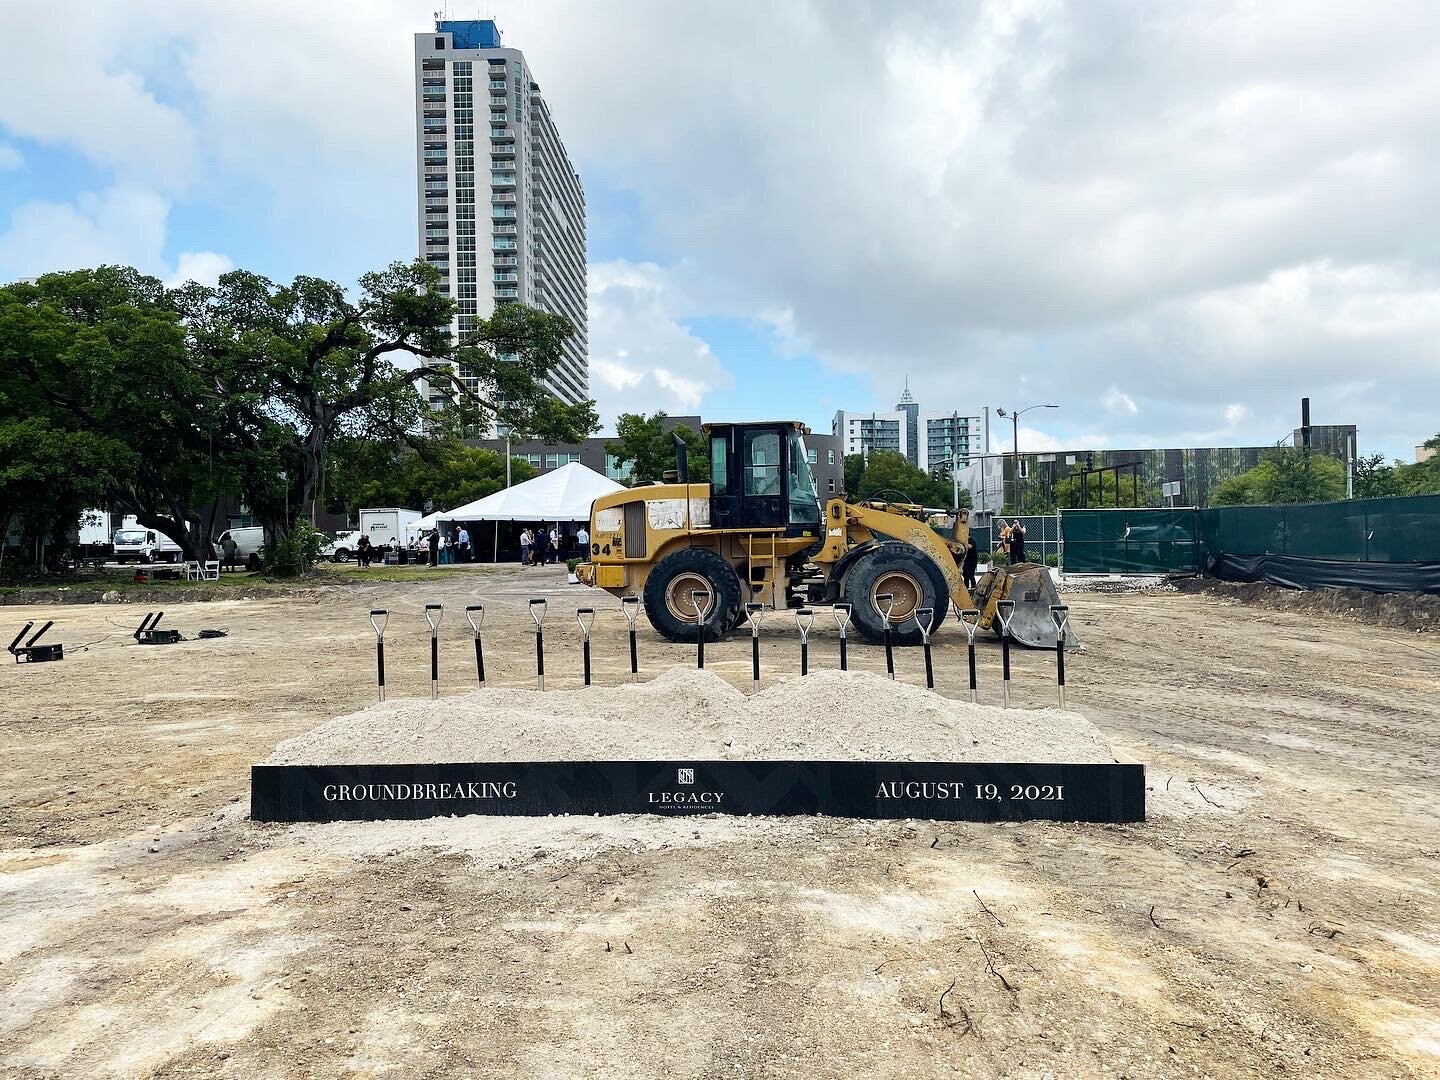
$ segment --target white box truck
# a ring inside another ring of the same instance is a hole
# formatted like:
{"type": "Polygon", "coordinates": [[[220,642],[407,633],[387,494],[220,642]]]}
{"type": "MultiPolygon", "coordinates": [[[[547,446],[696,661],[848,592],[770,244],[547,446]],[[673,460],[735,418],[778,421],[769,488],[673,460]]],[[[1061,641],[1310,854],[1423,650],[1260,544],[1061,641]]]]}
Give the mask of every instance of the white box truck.
{"type": "Polygon", "coordinates": [[[424,516],[420,511],[399,508],[371,508],[359,510],[359,533],[368,536],[372,546],[382,547],[394,539],[403,548],[417,532],[413,525],[424,516]]]}
{"type": "Polygon", "coordinates": [[[111,516],[108,511],[101,509],[88,509],[83,511],[77,529],[76,545],[81,558],[96,558],[108,556],[113,553],[113,531],[111,527],[111,516]]]}
{"type": "Polygon", "coordinates": [[[183,549],[170,538],[156,530],[140,526],[133,516],[127,516],[113,535],[114,554],[117,562],[122,563],[132,560],[139,562],[168,562],[177,563],[183,560],[183,549]]]}

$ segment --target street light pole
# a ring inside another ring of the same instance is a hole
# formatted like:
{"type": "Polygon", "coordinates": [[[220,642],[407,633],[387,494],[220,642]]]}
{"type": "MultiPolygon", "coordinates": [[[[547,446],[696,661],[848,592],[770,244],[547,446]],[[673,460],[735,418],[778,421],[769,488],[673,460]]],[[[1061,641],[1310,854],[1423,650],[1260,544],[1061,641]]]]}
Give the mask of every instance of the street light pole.
{"type": "Polygon", "coordinates": [[[997,415],[1003,418],[1008,417],[1012,419],[1014,462],[1013,472],[1016,497],[1016,512],[1017,516],[1023,512],[1023,490],[1020,484],[1020,459],[1018,447],[1018,420],[1020,415],[1035,408],[1058,408],[1058,404],[1045,404],[1041,403],[1007,413],[1004,408],[996,407],[997,415]]]}

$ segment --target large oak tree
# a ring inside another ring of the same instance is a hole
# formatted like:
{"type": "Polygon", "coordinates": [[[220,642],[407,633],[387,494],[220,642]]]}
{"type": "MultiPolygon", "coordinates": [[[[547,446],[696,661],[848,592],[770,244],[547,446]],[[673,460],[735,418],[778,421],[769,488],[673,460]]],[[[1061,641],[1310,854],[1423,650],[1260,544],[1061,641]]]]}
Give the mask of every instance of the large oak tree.
{"type": "Polygon", "coordinates": [[[433,438],[503,423],[521,434],[558,442],[579,441],[597,426],[592,402],[565,406],[544,389],[573,327],[564,317],[515,304],[503,305],[460,342],[449,331],[456,303],[439,291],[439,271],[418,260],[362,276],[354,299],[339,284],[303,275],[284,285],[245,270],[226,273],[214,288],[192,283],[175,290],[130,268],[110,267],[56,274],[0,288],[0,368],[68,429],[106,435],[127,447],[134,459],[108,489],[111,498],[145,524],[172,536],[192,558],[211,555],[215,523],[201,515],[219,494],[239,493],[264,525],[270,545],[279,544],[320,495],[328,447],[336,438],[371,439],[420,446],[433,438]],[[447,402],[443,410],[432,409],[427,394],[447,402]]]}

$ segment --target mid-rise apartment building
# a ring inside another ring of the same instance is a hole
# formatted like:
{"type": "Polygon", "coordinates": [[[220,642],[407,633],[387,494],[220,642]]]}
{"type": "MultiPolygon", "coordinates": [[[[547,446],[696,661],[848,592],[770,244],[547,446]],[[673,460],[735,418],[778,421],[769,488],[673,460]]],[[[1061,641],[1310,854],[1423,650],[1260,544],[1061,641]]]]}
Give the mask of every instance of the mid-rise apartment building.
{"type": "Polygon", "coordinates": [[[502,47],[499,29],[493,20],[437,21],[433,32],[415,34],[418,232],[421,256],[444,274],[444,290],[458,302],[455,332],[462,337],[504,302],[517,301],[568,317],[577,333],[565,343],[563,359],[552,372],[546,389],[568,404],[588,399],[586,256],[586,207],[583,185],[569,159],[546,102],[521,50],[502,47]]]}
{"type": "Polygon", "coordinates": [[[841,441],[846,455],[886,451],[901,453],[912,464],[926,471],[948,471],[954,458],[958,456],[961,466],[968,464],[970,457],[985,452],[986,417],[957,410],[942,412],[924,410],[911,394],[907,385],[894,410],[874,412],[838,411],[832,421],[832,436],[841,441]]]}

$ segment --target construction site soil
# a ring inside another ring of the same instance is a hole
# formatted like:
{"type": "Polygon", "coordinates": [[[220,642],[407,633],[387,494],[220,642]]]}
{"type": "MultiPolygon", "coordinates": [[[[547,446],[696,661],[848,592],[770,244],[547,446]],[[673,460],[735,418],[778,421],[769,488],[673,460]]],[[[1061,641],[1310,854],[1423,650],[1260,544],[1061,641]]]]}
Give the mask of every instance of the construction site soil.
{"type": "MultiPolygon", "coordinates": [[[[1340,619],[1240,606],[1201,593],[1067,596],[1085,651],[1069,656],[1070,701],[1118,751],[1147,763],[1147,822],[1121,826],[715,817],[462,818],[321,825],[259,825],[246,819],[248,768],[283,743],[374,702],[372,605],[393,610],[386,648],[392,699],[427,698],[429,640],[420,608],[442,601],[441,693],[469,693],[474,655],[458,609],[484,599],[487,674],[502,689],[532,685],[534,654],[527,598],[549,598],[547,686],[580,685],[579,631],[566,608],[594,603],[596,682],[621,684],[628,661],[619,604],[546,570],[479,573],[170,607],[167,625],[227,628],[229,637],[144,648],[127,636],[142,611],[108,605],[5,609],[14,621],[61,616],[50,636],[70,646],[62,663],[0,667],[0,1072],[15,1076],[1058,1077],[1434,1077],[1440,1069],[1440,643],[1340,619]]],[[[1015,656],[1015,703],[1037,708],[1054,704],[1053,654],[1022,651],[1015,656]]],[[[767,686],[798,672],[798,636],[774,616],[761,633],[767,686]]],[[[940,693],[966,697],[964,636],[947,621],[934,652],[940,693]]],[[[750,643],[742,638],[707,647],[707,671],[748,690],[750,643]]],[[[642,624],[639,661],[647,677],[693,661],[694,648],[666,643],[642,624]]],[[[981,702],[999,703],[999,648],[981,644],[981,702]]],[[[810,668],[834,667],[836,636],[817,619],[810,668]]],[[[851,642],[852,667],[883,671],[883,650],[851,642]]],[[[919,650],[898,651],[900,680],[923,682],[919,650]]],[[[662,702],[652,719],[658,733],[673,722],[662,702]]]]}
{"type": "Polygon", "coordinates": [[[1265,583],[1234,583],[1205,578],[1176,579],[1176,586],[1189,594],[1200,593],[1226,602],[1276,611],[1296,612],[1323,618],[1338,618],[1392,629],[1440,633],[1440,597],[1417,592],[1379,593],[1348,587],[1307,590],[1292,589],[1265,583]]]}

